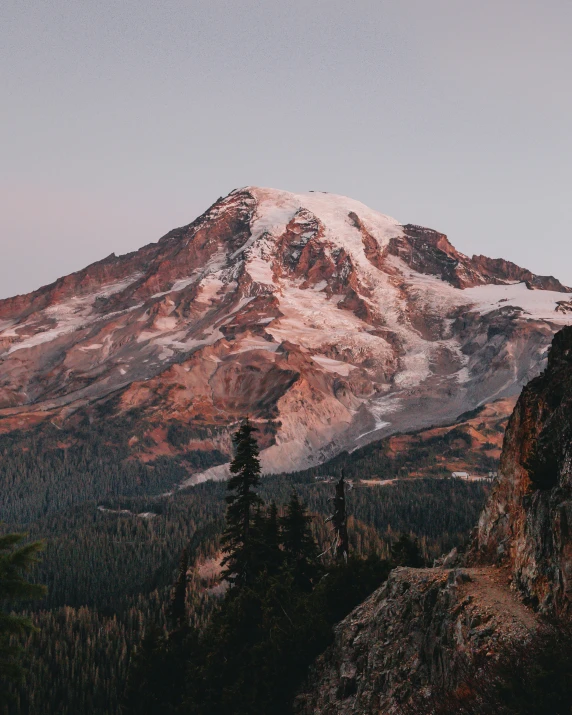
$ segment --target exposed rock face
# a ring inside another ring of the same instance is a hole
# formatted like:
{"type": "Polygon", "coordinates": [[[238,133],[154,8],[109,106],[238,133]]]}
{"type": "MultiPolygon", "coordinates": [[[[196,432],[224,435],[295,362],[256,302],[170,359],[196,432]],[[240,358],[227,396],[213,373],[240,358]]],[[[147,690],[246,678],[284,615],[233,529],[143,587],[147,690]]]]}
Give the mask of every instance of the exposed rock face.
{"type": "Polygon", "coordinates": [[[512,571],[515,583],[527,598],[542,611],[561,615],[570,614],[572,605],[572,328],[565,328],[555,336],[550,352],[546,371],[528,384],[522,392],[507,428],[501,461],[499,481],[480,518],[475,547],[472,554],[472,560],[506,562],[512,571]]]}
{"type": "Polygon", "coordinates": [[[470,259],[452,246],[445,235],[424,227],[408,224],[403,226],[403,236],[390,240],[389,251],[403,259],[408,265],[421,273],[435,275],[459,288],[467,288],[485,284],[500,285],[514,283],[524,283],[529,289],[546,290],[571,294],[572,289],[562,285],[558,280],[551,276],[537,276],[530,271],[522,268],[511,262],[500,259],[493,259],[480,255],[475,255],[470,259]]]}
{"type": "Polygon", "coordinates": [[[500,259],[493,259],[480,255],[473,255],[472,260],[473,264],[477,267],[480,275],[487,278],[492,282],[497,283],[518,281],[516,282],[523,282],[531,289],[535,289],[555,291],[566,293],[572,292],[571,288],[563,286],[558,280],[551,276],[536,276],[529,271],[518,266],[511,262],[500,259]]]}
{"type": "Polygon", "coordinates": [[[298,697],[295,711],[300,715],[387,715],[400,712],[409,699],[428,688],[454,686],[459,668],[467,658],[496,653],[506,641],[526,639],[536,626],[536,618],[507,587],[507,573],[499,569],[475,568],[471,569],[395,569],[385,584],[335,628],[335,644],[317,660],[306,692],[298,697]]]}
{"type": "Polygon", "coordinates": [[[290,470],[318,463],[341,451],[389,434],[443,423],[484,402],[514,394],[543,367],[546,349],[557,327],[572,322],[572,312],[562,308],[567,287],[501,261],[462,256],[443,235],[427,229],[402,224],[348,198],[319,193],[295,194],[251,187],[232,192],[192,223],[129,255],[110,257],[30,294],[0,301],[0,432],[51,422],[70,429],[80,414],[92,421],[99,419],[103,401],[108,415],[137,414],[140,426],[130,443],[134,457],[148,460],[162,454],[212,450],[230,454],[229,433],[246,413],[260,426],[263,466],[268,471],[290,470]],[[170,427],[191,426],[187,439],[167,440],[170,427]]]}

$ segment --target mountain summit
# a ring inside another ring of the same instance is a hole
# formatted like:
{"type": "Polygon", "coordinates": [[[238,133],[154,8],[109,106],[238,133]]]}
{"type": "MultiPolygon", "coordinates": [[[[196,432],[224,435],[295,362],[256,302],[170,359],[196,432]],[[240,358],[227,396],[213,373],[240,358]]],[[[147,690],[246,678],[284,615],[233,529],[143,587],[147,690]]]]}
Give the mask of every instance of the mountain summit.
{"type": "MultiPolygon", "coordinates": [[[[245,414],[259,425],[263,467],[270,472],[301,468],[396,431],[411,430],[447,421],[488,401],[515,393],[542,368],[552,336],[562,325],[572,323],[572,291],[552,277],[540,277],[509,262],[478,256],[468,257],[455,250],[444,235],[420,226],[404,225],[351,199],[321,192],[298,194],[249,186],[229,193],[192,223],[129,255],[107,258],[28,295],[0,301],[0,432],[53,424],[68,429],[81,420],[113,419],[129,413],[139,425],[128,441],[134,457],[148,461],[163,455],[219,454],[215,462],[224,462],[231,449],[230,433],[245,414]]],[[[225,473],[221,466],[203,477],[225,473]]]]}

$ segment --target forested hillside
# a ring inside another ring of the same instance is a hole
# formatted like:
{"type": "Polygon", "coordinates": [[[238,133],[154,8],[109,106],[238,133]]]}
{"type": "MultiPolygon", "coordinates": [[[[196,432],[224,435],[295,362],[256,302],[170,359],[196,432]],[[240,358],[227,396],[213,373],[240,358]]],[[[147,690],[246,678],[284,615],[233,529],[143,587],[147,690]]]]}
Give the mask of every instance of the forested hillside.
{"type": "MultiPolygon", "coordinates": [[[[226,484],[211,481],[181,491],[175,487],[187,477],[189,468],[201,469],[223,461],[223,455],[198,451],[160,457],[147,464],[132,458],[129,442],[137,414],[99,421],[95,428],[83,417],[70,432],[49,424],[26,433],[12,433],[0,437],[0,484],[2,531],[26,530],[32,539],[45,539],[45,553],[32,578],[47,586],[47,594],[42,600],[26,606],[40,630],[28,637],[25,658],[29,670],[26,686],[16,691],[11,715],[74,715],[79,712],[117,713],[131,656],[151,623],[166,629],[169,598],[181,550],[187,547],[191,564],[215,564],[214,570],[192,568],[187,588],[193,623],[203,628],[221,595],[216,566],[224,524],[226,484]]],[[[300,473],[263,477],[260,487],[260,498],[283,509],[294,487],[314,518],[310,527],[323,552],[331,546],[331,529],[324,519],[330,514],[333,485],[322,477],[337,474],[342,466],[354,482],[348,493],[349,534],[352,552],[363,555],[374,552],[387,559],[392,544],[402,532],[416,536],[427,561],[462,543],[475,523],[488,486],[440,478],[406,479],[413,475],[447,476],[440,458],[463,459],[483,470],[495,467],[494,451],[502,432],[504,415],[495,413],[493,421],[479,412],[458,427],[441,428],[436,434],[419,433],[407,437],[399,449],[391,439],[372,444],[351,454],[344,454],[320,468],[300,473]],[[403,478],[387,486],[366,485],[359,478],[403,478]]]]}
{"type": "MultiPolygon", "coordinates": [[[[147,497],[110,497],[91,501],[50,514],[28,524],[30,537],[46,539],[46,551],[35,577],[49,587],[45,600],[34,604],[34,619],[41,631],[29,637],[26,658],[30,670],[26,687],[20,691],[13,713],[74,715],[78,712],[117,713],[133,646],[139,643],[149,622],[166,625],[166,610],[182,547],[188,547],[192,563],[214,557],[219,551],[224,520],[226,484],[209,482],[169,496],[147,497]]],[[[372,550],[387,558],[391,541],[404,531],[417,536],[428,560],[464,541],[475,523],[487,489],[480,483],[426,479],[399,481],[387,487],[356,486],[347,493],[351,547],[360,555],[372,550]]],[[[323,518],[331,512],[332,484],[313,480],[307,475],[264,477],[259,491],[267,504],[274,499],[280,508],[287,502],[293,486],[315,516],[312,530],[323,549],[330,545],[331,531],[323,518]]],[[[187,589],[195,623],[202,625],[217,599],[216,575],[204,578],[194,569],[187,589]]],[[[85,473],[69,470],[67,477],[81,483],[85,473]]],[[[15,526],[5,522],[3,530],[15,526]]]]}
{"type": "MultiPolygon", "coordinates": [[[[191,450],[180,456],[159,456],[149,464],[133,458],[130,443],[142,436],[135,409],[120,417],[105,416],[109,405],[100,407],[102,415],[94,425],[86,415],[79,415],[71,428],[60,428],[54,424],[40,425],[26,432],[16,431],[0,436],[0,484],[2,488],[2,516],[4,521],[24,526],[46,515],[60,513],[86,501],[111,497],[159,494],[173,488],[187,477],[190,470],[202,469],[224,462],[225,458],[217,451],[191,450]]],[[[202,434],[199,428],[189,429],[187,435],[202,434]]]]}

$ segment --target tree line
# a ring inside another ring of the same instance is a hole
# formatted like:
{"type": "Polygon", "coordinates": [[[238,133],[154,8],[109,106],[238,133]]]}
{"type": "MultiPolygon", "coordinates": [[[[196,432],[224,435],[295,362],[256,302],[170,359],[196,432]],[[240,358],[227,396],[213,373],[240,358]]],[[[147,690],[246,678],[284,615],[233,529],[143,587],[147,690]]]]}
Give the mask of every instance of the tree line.
{"type": "MultiPolygon", "coordinates": [[[[226,524],[222,537],[224,577],[228,590],[204,630],[190,625],[186,605],[187,553],[183,551],[171,603],[171,631],[165,635],[155,628],[149,631],[132,665],[124,707],[125,713],[192,713],[198,715],[273,713],[291,713],[294,697],[302,684],[310,664],[331,642],[333,626],[386,579],[396,560],[383,559],[373,551],[364,557],[350,553],[343,474],[337,485],[331,508],[332,542],[327,554],[321,554],[310,527],[312,519],[296,490],[292,491],[284,513],[280,517],[276,503],[265,504],[260,494],[260,466],[253,426],[246,420],[235,436],[236,452],[228,485],[226,524]]],[[[424,562],[415,541],[404,535],[397,542],[394,554],[404,564],[419,566],[424,562]]]]}
{"type": "MultiPolygon", "coordinates": [[[[226,484],[210,482],[169,496],[143,497],[147,472],[127,471],[127,481],[135,480],[135,491],[129,486],[127,495],[118,493],[128,482],[100,491],[101,481],[94,482],[91,494],[99,499],[72,504],[64,492],[69,488],[80,500],[83,486],[95,472],[104,473],[115,454],[115,470],[104,480],[112,481],[122,467],[121,452],[99,452],[94,440],[87,452],[55,451],[44,442],[35,457],[32,435],[27,465],[16,479],[22,490],[33,492],[39,482],[49,485],[56,504],[50,504],[25,525],[32,539],[45,539],[43,561],[33,566],[30,579],[48,586],[48,593],[39,600],[25,604],[26,614],[39,629],[24,636],[23,662],[28,671],[25,685],[11,687],[16,698],[11,715],[69,715],[84,711],[88,702],[94,713],[118,713],[134,647],[138,647],[150,624],[155,624],[159,640],[165,638],[172,626],[169,616],[169,593],[181,551],[186,548],[190,564],[216,555],[221,550],[221,539],[225,526],[226,484]]],[[[475,523],[485,497],[486,486],[450,480],[399,481],[388,487],[356,487],[347,492],[349,547],[354,559],[366,560],[372,551],[379,560],[390,562],[402,532],[417,540],[426,561],[463,542],[475,523]]],[[[330,548],[333,484],[317,481],[310,474],[264,476],[255,490],[266,506],[260,507],[257,519],[262,520],[275,502],[280,533],[294,489],[307,514],[313,514],[307,525],[320,554],[330,548]]],[[[220,594],[191,567],[187,583],[187,613],[192,627],[202,634],[220,604],[220,594]]],[[[6,448],[0,468],[2,494],[11,493],[20,458],[15,449],[6,448]]],[[[335,567],[328,554],[320,559],[328,574],[311,599],[315,604],[333,578],[329,570],[335,567]]],[[[19,514],[4,530],[21,526],[19,514]]],[[[146,465],[150,475],[158,467],[146,465]]],[[[18,506],[17,494],[9,504],[18,506]]]]}

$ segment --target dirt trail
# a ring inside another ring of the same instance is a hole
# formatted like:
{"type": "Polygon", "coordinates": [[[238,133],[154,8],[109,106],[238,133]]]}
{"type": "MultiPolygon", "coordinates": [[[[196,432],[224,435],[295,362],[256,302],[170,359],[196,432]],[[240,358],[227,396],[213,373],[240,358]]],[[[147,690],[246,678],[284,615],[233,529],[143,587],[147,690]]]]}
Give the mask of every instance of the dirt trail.
{"type": "Polygon", "coordinates": [[[471,598],[471,604],[475,610],[482,614],[484,620],[494,619],[498,630],[511,637],[524,638],[537,628],[539,621],[538,617],[532,609],[524,605],[517,593],[510,588],[509,574],[506,570],[492,567],[461,569],[472,579],[462,585],[463,595],[471,598]]]}

